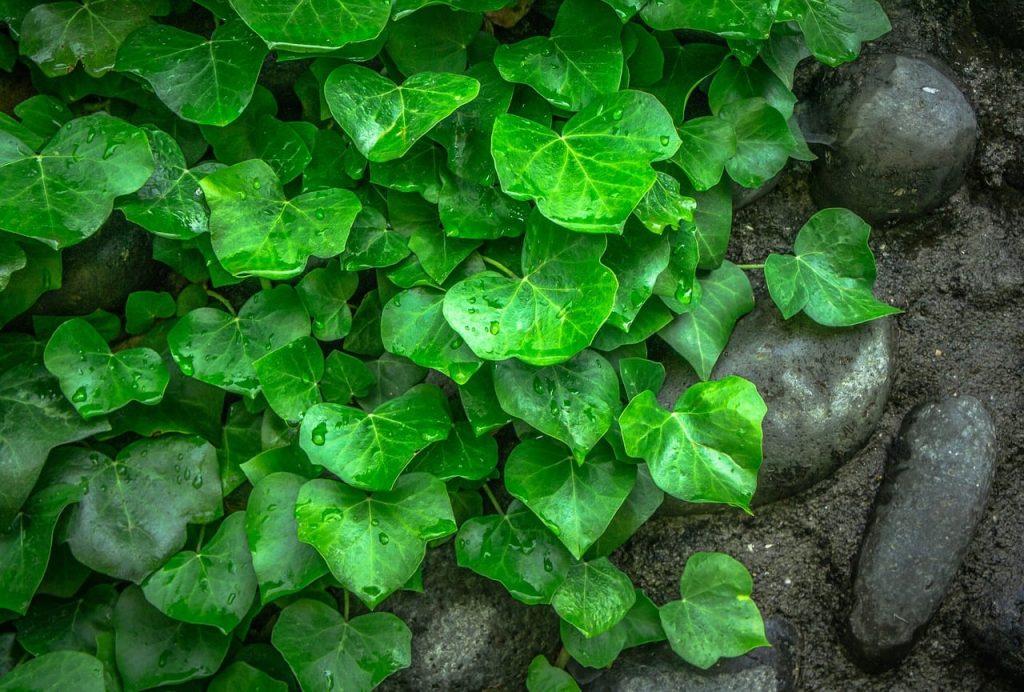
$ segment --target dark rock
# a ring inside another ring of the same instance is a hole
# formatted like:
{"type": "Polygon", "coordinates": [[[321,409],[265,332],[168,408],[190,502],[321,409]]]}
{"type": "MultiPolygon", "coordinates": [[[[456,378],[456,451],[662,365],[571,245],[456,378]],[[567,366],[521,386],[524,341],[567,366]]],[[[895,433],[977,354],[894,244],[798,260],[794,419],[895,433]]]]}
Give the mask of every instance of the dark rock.
{"type": "Polygon", "coordinates": [[[152,235],[136,225],[130,223],[118,212],[113,215],[101,229],[88,239],[63,251],[62,285],[60,289],[43,294],[29,312],[39,315],[84,315],[99,309],[120,313],[129,294],[135,291],[156,287],[166,275],[161,265],[152,259],[152,235]]]}
{"type": "Polygon", "coordinates": [[[967,640],[981,652],[985,658],[999,666],[1008,673],[1024,681],[1024,544],[1019,544],[1007,560],[999,562],[999,571],[993,575],[987,597],[970,601],[964,620],[964,627],[967,640]]]}
{"type": "Polygon", "coordinates": [[[773,647],[756,649],[741,657],[723,660],[707,671],[703,671],[688,664],[676,655],[667,644],[634,648],[623,653],[606,673],[584,688],[589,692],[662,692],[666,690],[685,690],[689,692],[780,692],[795,689],[798,681],[798,670],[795,659],[798,638],[795,628],[780,616],[774,616],[765,621],[765,632],[773,647]]]}
{"type": "Polygon", "coordinates": [[[1010,47],[1024,48],[1024,0],[971,0],[971,9],[977,24],[983,31],[1001,37],[1010,47]]]}
{"type": "MultiPolygon", "coordinates": [[[[763,424],[764,458],[753,502],[762,504],[795,494],[826,478],[864,446],[884,411],[894,372],[895,339],[892,321],[884,319],[845,329],[821,327],[802,315],[784,321],[767,296],[762,296],[753,311],[739,321],[727,347],[711,375],[714,380],[734,373],[753,382],[769,408],[763,424]]],[[[667,381],[658,398],[664,406],[671,407],[683,391],[697,380],[691,369],[677,357],[666,358],[667,381]]],[[[667,497],[662,513],[680,513],[706,510],[706,506],[687,504],[667,497]]]]}
{"type": "Polygon", "coordinates": [[[959,188],[972,161],[978,137],[978,126],[972,107],[954,83],[929,59],[888,54],[866,56],[830,74],[810,118],[834,140],[831,146],[819,149],[820,155],[813,168],[811,192],[819,207],[848,207],[871,223],[917,217],[941,204],[959,188]]]}
{"type": "Polygon", "coordinates": [[[908,653],[915,639],[936,612],[966,552],[985,507],[995,467],[995,435],[993,423],[980,402],[970,396],[921,405],[906,416],[876,499],[871,522],[862,543],[853,584],[853,605],[849,620],[848,648],[863,669],[872,670],[889,668],[908,653]]]}
{"type": "Polygon", "coordinates": [[[551,608],[526,606],[513,599],[501,585],[457,566],[452,548],[450,544],[428,552],[424,567],[424,594],[403,592],[391,597],[383,607],[401,617],[413,631],[412,666],[388,678],[379,690],[443,690],[522,689],[530,660],[540,652],[553,657],[557,653],[560,641],[558,619],[551,608]]]}

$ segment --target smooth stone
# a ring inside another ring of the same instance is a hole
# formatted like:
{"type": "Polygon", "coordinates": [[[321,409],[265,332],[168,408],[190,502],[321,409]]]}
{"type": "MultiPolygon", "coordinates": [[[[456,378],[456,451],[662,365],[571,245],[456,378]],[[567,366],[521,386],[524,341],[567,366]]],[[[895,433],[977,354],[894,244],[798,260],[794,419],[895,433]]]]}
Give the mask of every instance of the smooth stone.
{"type": "Polygon", "coordinates": [[[538,653],[553,655],[558,651],[560,640],[558,618],[550,607],[531,607],[514,600],[500,584],[457,566],[453,549],[451,543],[428,552],[424,566],[424,593],[401,592],[389,598],[382,608],[398,615],[413,631],[412,665],[386,680],[379,690],[446,690],[521,689],[530,663],[538,653]]]}
{"type": "MultiPolygon", "coordinates": [[[[802,314],[785,321],[767,296],[759,296],[756,309],[739,320],[729,343],[712,372],[712,380],[736,374],[754,383],[769,409],[763,422],[763,459],[753,503],[764,504],[796,494],[825,479],[863,447],[875,429],[886,405],[895,371],[895,334],[892,320],[883,319],[844,329],[821,327],[802,314]]],[[[658,397],[662,405],[670,409],[681,394],[698,380],[690,367],[671,351],[664,359],[667,372],[666,383],[658,397]]],[[[666,497],[662,514],[680,514],[706,510],[713,505],[697,505],[666,497]]]]}
{"type": "Polygon", "coordinates": [[[968,602],[964,622],[966,638],[985,658],[999,666],[1007,673],[1024,681],[1024,544],[1018,544],[1013,552],[998,564],[998,571],[991,577],[987,597],[968,602]]]}
{"type": "Polygon", "coordinates": [[[778,185],[782,172],[773,177],[757,188],[747,188],[731,181],[733,212],[738,211],[757,201],[775,189],[778,185]]]}
{"type": "Polygon", "coordinates": [[[1011,47],[1024,48],[1024,0],[971,0],[971,8],[978,27],[987,33],[1000,37],[1011,47]]]}
{"type": "Polygon", "coordinates": [[[992,421],[980,402],[970,396],[919,405],[905,417],[876,498],[873,514],[862,543],[852,588],[853,604],[848,623],[847,647],[860,667],[870,671],[891,668],[909,652],[916,638],[936,612],[966,553],[985,508],[995,468],[995,433],[992,421]]]}
{"type": "Polygon", "coordinates": [[[688,664],[675,654],[667,644],[640,647],[626,650],[605,673],[583,688],[589,692],[663,692],[667,690],[684,690],[690,692],[786,692],[796,688],[798,681],[795,653],[798,643],[798,636],[794,627],[780,616],[772,616],[765,621],[765,632],[773,647],[756,649],[741,657],[724,659],[705,672],[688,664]]]}
{"type": "Polygon", "coordinates": [[[957,86],[930,59],[886,54],[865,56],[836,70],[829,78],[810,115],[833,141],[830,147],[819,147],[811,181],[812,195],[819,207],[847,207],[871,223],[913,219],[939,206],[959,188],[973,159],[979,132],[974,110],[957,86]]]}

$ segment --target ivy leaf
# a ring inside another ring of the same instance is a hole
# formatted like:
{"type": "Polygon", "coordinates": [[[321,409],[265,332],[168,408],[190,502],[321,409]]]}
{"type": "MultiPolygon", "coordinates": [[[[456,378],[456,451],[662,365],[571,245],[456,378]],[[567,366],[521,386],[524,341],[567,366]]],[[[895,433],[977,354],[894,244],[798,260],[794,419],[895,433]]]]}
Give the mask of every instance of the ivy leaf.
{"type": "Polygon", "coordinates": [[[783,169],[796,142],[784,116],[761,98],[751,98],[725,104],[717,115],[732,125],[736,135],[736,154],[725,164],[729,175],[739,184],[748,188],[760,187],[783,169]]]}
{"type": "Polygon", "coordinates": [[[387,53],[402,74],[411,75],[421,72],[448,72],[461,73],[465,70],[468,56],[467,48],[481,28],[482,18],[479,13],[456,11],[447,7],[434,5],[415,12],[413,16],[405,16],[389,25],[386,47],[387,53]]]}
{"type": "Polygon", "coordinates": [[[663,3],[647,2],[640,11],[641,16],[648,25],[657,30],[689,29],[714,33],[725,38],[755,40],[767,38],[774,20],[778,3],[772,0],[709,0],[699,3],[672,0],[663,3]]]}
{"type": "Polygon", "coordinates": [[[0,237],[0,292],[8,286],[11,275],[27,266],[28,259],[26,253],[16,241],[11,237],[5,234],[0,237]]]}
{"type": "Polygon", "coordinates": [[[411,664],[411,631],[398,617],[390,613],[371,613],[345,621],[337,610],[317,601],[302,600],[288,606],[281,612],[272,634],[272,645],[281,653],[304,690],[371,690],[393,673],[411,664]]]}
{"type": "Polygon", "coordinates": [[[526,684],[528,692],[579,692],[580,688],[571,675],[563,669],[551,665],[544,655],[538,655],[531,661],[528,671],[526,684]]]}
{"type": "Polygon", "coordinates": [[[599,447],[581,464],[561,445],[547,438],[525,440],[513,449],[505,463],[504,476],[507,490],[532,510],[559,539],[577,559],[601,536],[628,495],[634,483],[636,472],[634,466],[618,462],[606,446],[599,447]]]}
{"type": "Polygon", "coordinates": [[[604,633],[588,639],[576,628],[563,620],[560,625],[560,634],[564,645],[574,659],[583,665],[592,668],[604,668],[610,666],[624,649],[664,640],[666,637],[661,625],[659,608],[640,590],[636,589],[636,601],[621,621],[604,633]]]}
{"type": "Polygon", "coordinates": [[[300,430],[300,444],[312,462],[323,466],[351,485],[367,490],[389,490],[417,452],[432,442],[445,439],[449,433],[451,422],[443,393],[435,385],[418,385],[379,405],[370,413],[354,408],[328,403],[316,405],[307,411],[300,430]]]}
{"type": "Polygon", "coordinates": [[[286,200],[280,180],[268,164],[260,160],[251,160],[215,172],[199,181],[211,210],[210,233],[214,251],[224,268],[236,276],[256,276],[275,279],[290,278],[302,272],[310,255],[325,258],[333,257],[344,250],[349,230],[362,205],[351,191],[340,189],[316,190],[286,200]]]}
{"type": "Polygon", "coordinates": [[[347,302],[355,292],[358,286],[358,275],[340,271],[338,263],[332,263],[328,266],[316,268],[306,273],[296,287],[302,301],[313,320],[313,334],[319,341],[334,341],[345,337],[351,328],[352,314],[347,302]]]}
{"type": "Polygon", "coordinates": [[[114,460],[98,452],[89,453],[90,464],[83,478],[88,490],[73,511],[69,521],[68,541],[75,558],[96,571],[123,579],[139,582],[181,548],[186,541],[186,524],[209,522],[221,513],[221,490],[216,452],[212,445],[197,437],[166,435],[158,438],[144,439],[125,447],[114,460]]]}
{"type": "Polygon", "coordinates": [[[231,692],[242,689],[252,692],[288,692],[288,685],[261,670],[241,661],[236,661],[219,672],[210,682],[206,692],[231,692]]]}
{"type": "Polygon", "coordinates": [[[686,174],[696,191],[706,191],[719,183],[727,163],[736,153],[737,142],[735,129],[729,121],[713,116],[707,116],[690,119],[677,128],[682,144],[671,160],[686,174]]]}
{"type": "Polygon", "coordinates": [[[680,144],[671,116],[653,95],[635,91],[623,91],[597,98],[566,122],[560,134],[531,120],[511,114],[499,115],[495,120],[491,143],[491,150],[503,191],[515,199],[532,199],[546,217],[571,230],[590,233],[619,233],[629,215],[657,180],[650,163],[670,158],[680,144]]]}
{"type": "Polygon", "coordinates": [[[663,502],[664,493],[654,482],[646,465],[640,463],[637,467],[636,479],[632,489],[605,531],[586,553],[586,559],[607,556],[627,541],[655,512],[663,502]]]}
{"type": "Polygon", "coordinates": [[[309,408],[322,402],[318,384],[324,373],[324,357],[318,343],[310,337],[301,337],[252,362],[260,382],[261,390],[272,410],[285,420],[291,422],[300,421],[309,408]]]}
{"type": "Polygon", "coordinates": [[[382,162],[398,158],[406,154],[415,142],[461,106],[472,101],[478,94],[479,84],[474,78],[447,73],[420,72],[410,77],[400,86],[370,69],[350,64],[336,68],[328,77],[324,86],[327,101],[333,116],[352,139],[359,151],[371,161],[382,162]]]}
{"type": "Polygon", "coordinates": [[[620,375],[627,400],[630,400],[643,391],[648,390],[655,394],[659,392],[664,383],[666,372],[662,363],[641,358],[622,358],[619,362],[620,375]]]}
{"type": "Polygon", "coordinates": [[[715,364],[727,344],[738,319],[752,310],[755,304],[752,290],[745,272],[732,263],[726,262],[699,281],[701,296],[700,301],[694,309],[678,316],[667,326],[658,332],[659,336],[688,362],[703,381],[710,377],[715,364]]]}
{"type": "Polygon", "coordinates": [[[247,502],[245,527],[252,558],[252,564],[258,581],[262,605],[300,591],[327,573],[328,569],[314,548],[299,541],[294,508],[301,487],[307,482],[306,478],[293,473],[280,472],[267,475],[255,484],[247,502]]]}
{"type": "Polygon", "coordinates": [[[439,215],[446,235],[456,238],[496,239],[502,237],[517,237],[523,234],[530,209],[527,203],[514,200],[504,194],[497,187],[479,185],[463,179],[446,176],[439,199],[439,215]]]}
{"type": "Polygon", "coordinates": [[[849,326],[902,312],[875,299],[872,290],[876,274],[874,258],[868,245],[870,226],[852,212],[844,209],[826,209],[815,214],[799,231],[794,246],[795,256],[772,254],[767,259],[764,272],[770,295],[786,320],[802,310],[817,323],[829,326],[849,326]]]}
{"type": "Polygon", "coordinates": [[[528,223],[522,254],[523,278],[511,278],[489,271],[479,273],[454,285],[445,295],[443,311],[445,318],[478,356],[487,360],[502,360],[512,357],[540,366],[563,362],[588,346],[610,313],[618,286],[614,274],[599,261],[606,247],[604,238],[566,233],[534,211],[528,223]]]}
{"type": "Polygon", "coordinates": [[[716,381],[699,383],[691,387],[679,398],[672,413],[661,408],[652,392],[644,391],[632,400],[619,419],[626,451],[630,456],[647,460],[654,480],[662,490],[684,501],[700,503],[719,502],[749,510],[750,500],[756,487],[757,475],[762,459],[762,421],[767,409],[753,384],[737,376],[730,376],[716,381]]]}
{"type": "Polygon", "coordinates": [[[505,81],[527,84],[556,107],[576,111],[586,106],[596,97],[617,92],[621,80],[624,62],[620,34],[623,26],[610,7],[595,0],[566,0],[560,7],[549,37],[537,36],[509,45],[500,45],[494,56],[494,63],[505,81]]]}
{"type": "Polygon", "coordinates": [[[20,52],[34,61],[47,77],[60,77],[73,71],[80,59],[86,73],[92,77],[99,77],[113,69],[119,48],[128,35],[149,21],[149,15],[158,13],[157,3],[148,1],[102,0],[84,0],[80,2],[65,1],[38,5],[26,14],[20,28],[20,52]]]}
{"type": "Polygon", "coordinates": [[[128,37],[117,54],[117,69],[144,78],[168,108],[184,120],[202,124],[222,126],[234,121],[243,111],[251,99],[267,50],[265,44],[240,21],[230,20],[214,29],[210,39],[169,26],[154,24],[142,28],[128,37]]]}
{"type": "Polygon", "coordinates": [[[606,632],[623,619],[636,600],[636,592],[629,578],[606,558],[602,557],[592,561],[571,565],[564,580],[552,597],[552,605],[561,618],[579,630],[585,637],[590,638],[606,632]]]}
{"type": "Polygon", "coordinates": [[[782,0],[779,9],[780,20],[796,20],[803,34],[808,48],[819,61],[834,67],[853,60],[859,55],[862,42],[871,41],[891,31],[891,25],[882,7],[874,0],[782,0]]]}
{"type": "Polygon", "coordinates": [[[236,512],[225,518],[215,534],[206,544],[194,551],[183,551],[173,556],[159,569],[148,577],[141,586],[147,600],[165,614],[178,621],[216,627],[227,635],[243,620],[251,606],[257,590],[257,583],[245,531],[245,513],[236,512]]]}
{"type": "Polygon", "coordinates": [[[468,420],[475,434],[479,436],[499,429],[510,422],[511,418],[500,406],[495,393],[493,379],[493,364],[485,362],[473,377],[462,385],[458,386],[460,402],[468,420]]]}
{"type": "Polygon", "coordinates": [[[638,223],[627,223],[622,235],[608,237],[608,248],[602,260],[615,275],[618,282],[615,302],[607,324],[626,332],[652,293],[658,277],[669,264],[670,246],[666,239],[650,232],[638,223]]]}
{"type": "Polygon", "coordinates": [[[443,481],[455,478],[463,478],[469,480],[482,480],[490,476],[498,464],[498,445],[494,437],[486,435],[477,436],[469,423],[460,421],[454,424],[451,433],[447,439],[435,443],[414,458],[409,470],[429,473],[443,481]]]}
{"type": "Polygon", "coordinates": [[[660,618],[671,647],[678,655],[689,663],[703,669],[711,668],[720,658],[740,656],[755,648],[771,645],[765,636],[763,621],[756,605],[750,597],[753,587],[751,576],[742,564],[730,556],[720,553],[698,552],[689,557],[680,580],[681,600],[667,603],[660,608],[660,618]]]}
{"type": "Polygon", "coordinates": [[[35,598],[25,617],[16,622],[19,644],[27,651],[37,656],[56,651],[71,650],[94,654],[97,650],[97,636],[112,630],[112,611],[119,594],[112,584],[100,584],[90,588],[86,592],[71,600],[63,600],[44,596],[35,598]]]}
{"type": "Polygon", "coordinates": [[[723,63],[711,83],[708,93],[709,105],[713,113],[718,113],[722,107],[728,103],[756,97],[762,97],[788,120],[792,115],[797,99],[788,86],[761,61],[746,65],[737,60],[729,58],[723,63]]]}
{"type": "Polygon", "coordinates": [[[168,335],[168,344],[175,362],[185,375],[232,392],[252,397],[259,393],[259,381],[252,362],[273,350],[310,333],[309,318],[295,290],[285,284],[254,294],[243,306],[236,317],[215,308],[202,308],[191,311],[177,322],[168,335]]]}
{"type": "Polygon", "coordinates": [[[353,224],[345,252],[341,258],[342,267],[347,271],[356,271],[369,268],[386,267],[396,264],[410,253],[405,238],[399,233],[389,230],[387,220],[376,209],[364,207],[353,224]]]}
{"type": "Polygon", "coordinates": [[[681,194],[679,181],[670,174],[658,170],[655,183],[637,205],[633,213],[652,233],[661,234],[668,228],[680,229],[685,226],[683,222],[692,222],[696,201],[681,194]]]}
{"type": "Polygon", "coordinates": [[[8,527],[32,491],[50,451],[60,445],[81,440],[110,429],[110,425],[103,419],[84,421],[61,394],[57,380],[40,364],[25,363],[0,374],[0,526],[8,527]]]}
{"type": "Polygon", "coordinates": [[[73,689],[77,692],[104,692],[108,689],[105,676],[103,663],[93,656],[86,653],[74,651],[57,651],[29,660],[13,669],[0,679],[0,692],[49,692],[53,690],[73,689]]]}
{"type": "Polygon", "coordinates": [[[391,0],[229,0],[231,5],[241,18],[274,50],[280,49],[301,53],[324,52],[376,38],[386,26],[391,10],[391,0]]]}
{"type": "Polygon", "coordinates": [[[401,587],[413,576],[423,559],[427,542],[454,533],[456,526],[446,488],[441,481],[426,473],[410,473],[399,478],[393,490],[369,495],[335,481],[320,479],[310,481],[300,489],[295,508],[299,540],[314,546],[323,557],[335,578],[372,609],[401,587]]]}
{"type": "Polygon", "coordinates": [[[695,42],[680,46],[672,45],[665,47],[665,65],[663,77],[660,81],[648,88],[664,105],[671,114],[675,122],[683,122],[690,96],[706,79],[714,74],[730,53],[726,46],[695,42]]]}
{"type": "Polygon", "coordinates": [[[480,245],[479,241],[450,237],[436,226],[422,226],[414,231],[409,239],[408,244],[422,268],[431,279],[440,284],[446,281],[451,273],[480,245]]]}
{"type": "Polygon", "coordinates": [[[441,185],[440,171],[444,166],[444,154],[442,149],[426,139],[420,139],[412,147],[407,154],[397,159],[381,163],[370,163],[370,179],[372,183],[402,192],[415,192],[431,203],[437,203],[441,185]]]}
{"type": "Polygon", "coordinates": [[[74,119],[63,127],[37,155],[10,135],[0,132],[0,147],[4,152],[0,160],[0,188],[13,191],[0,199],[0,227],[10,232],[39,240],[56,249],[76,244],[95,233],[111,213],[114,197],[135,192],[149,179],[154,170],[153,158],[144,131],[104,113],[74,119]]]}
{"type": "Polygon", "coordinates": [[[214,628],[180,622],[167,617],[147,602],[140,587],[131,585],[122,592],[114,611],[115,644],[117,667],[128,690],[142,690],[165,685],[172,685],[213,675],[220,668],[232,638],[214,628]]]}
{"type": "Polygon", "coordinates": [[[564,363],[537,368],[512,360],[500,362],[495,366],[494,381],[497,398],[503,409],[513,417],[520,419],[542,432],[568,445],[577,461],[582,463],[587,454],[609,429],[619,406],[619,390],[615,371],[605,358],[593,351],[587,349],[564,363]]]}
{"type": "Polygon", "coordinates": [[[78,501],[82,493],[76,485],[56,484],[37,491],[0,534],[0,607],[19,614],[24,614],[43,578],[50,558],[54,532],[60,515],[67,506],[78,501]]]}
{"type": "Polygon", "coordinates": [[[502,583],[513,598],[528,605],[548,604],[573,561],[572,556],[557,538],[521,503],[514,501],[503,516],[494,514],[470,518],[462,524],[456,540],[456,555],[458,564],[488,578],[502,583]]]}
{"type": "Polygon", "coordinates": [[[83,418],[88,419],[107,414],[133,401],[154,405],[162,399],[169,380],[169,373],[160,355],[150,348],[131,348],[112,353],[103,337],[85,319],[77,318],[62,323],[50,338],[44,352],[44,361],[48,370],[58,377],[62,391],[83,418]]]}
{"type": "Polygon", "coordinates": [[[321,390],[325,401],[347,404],[355,397],[364,397],[369,393],[375,382],[374,376],[364,362],[341,351],[332,351],[326,360],[324,376],[321,382],[321,390]]]}
{"type": "Polygon", "coordinates": [[[145,333],[153,327],[156,321],[173,317],[176,313],[176,304],[173,296],[167,292],[143,291],[136,291],[128,295],[125,307],[125,330],[128,334],[137,335],[145,333]]]}

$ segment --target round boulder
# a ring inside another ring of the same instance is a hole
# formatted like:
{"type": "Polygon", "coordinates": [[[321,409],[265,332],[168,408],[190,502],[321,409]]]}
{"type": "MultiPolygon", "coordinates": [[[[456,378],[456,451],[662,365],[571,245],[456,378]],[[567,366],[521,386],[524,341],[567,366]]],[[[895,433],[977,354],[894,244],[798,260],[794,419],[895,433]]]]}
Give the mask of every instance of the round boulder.
{"type": "Polygon", "coordinates": [[[971,163],[978,138],[978,127],[973,108],[955,84],[930,59],[888,54],[866,56],[839,69],[829,76],[813,109],[813,120],[826,131],[822,138],[833,143],[819,151],[820,157],[814,164],[810,190],[819,207],[847,207],[871,223],[913,219],[937,207],[959,188],[971,163]]]}

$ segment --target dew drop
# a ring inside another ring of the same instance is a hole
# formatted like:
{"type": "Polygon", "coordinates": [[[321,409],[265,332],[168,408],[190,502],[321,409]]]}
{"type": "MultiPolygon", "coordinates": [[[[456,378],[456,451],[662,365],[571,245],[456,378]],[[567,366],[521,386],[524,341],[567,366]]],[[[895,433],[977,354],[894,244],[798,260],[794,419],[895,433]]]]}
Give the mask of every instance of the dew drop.
{"type": "Polygon", "coordinates": [[[238,594],[234,593],[229,593],[226,600],[228,604],[229,604],[233,603],[236,599],[238,594]]]}
{"type": "Polygon", "coordinates": [[[317,219],[322,220],[325,218],[326,214],[324,209],[320,208],[319,208],[315,210],[315,215],[317,219]]]}
{"type": "Polygon", "coordinates": [[[671,139],[668,135],[664,135],[660,137],[660,141],[663,147],[664,146],[668,146],[671,140],[671,139]]]}
{"type": "Polygon", "coordinates": [[[257,179],[258,180],[254,180],[252,184],[254,189],[259,190],[261,187],[261,181],[257,179]]]}
{"type": "Polygon", "coordinates": [[[93,130],[91,128],[88,132],[86,139],[86,142],[90,143],[95,140],[96,134],[97,133],[93,130]]]}
{"type": "Polygon", "coordinates": [[[388,535],[382,532],[378,536],[378,540],[382,545],[386,545],[389,543],[390,539],[388,535]]]}
{"type": "Polygon", "coordinates": [[[158,659],[158,667],[162,668],[166,666],[168,662],[168,658],[169,652],[163,652],[158,659]]]}
{"type": "Polygon", "coordinates": [[[554,568],[553,564],[549,558],[545,557],[543,561],[543,567],[546,572],[552,572],[554,568]]]}
{"type": "Polygon", "coordinates": [[[318,446],[323,446],[326,441],[326,437],[327,427],[325,423],[320,423],[312,430],[311,441],[318,446]]]}
{"type": "Polygon", "coordinates": [[[500,331],[500,325],[498,321],[492,321],[489,326],[489,330],[492,335],[497,335],[500,331]]]}
{"type": "Polygon", "coordinates": [[[87,397],[87,392],[85,386],[78,388],[74,393],[71,400],[76,403],[80,403],[85,401],[87,397]]]}
{"type": "Polygon", "coordinates": [[[450,348],[453,350],[457,349],[461,347],[463,342],[460,338],[455,338],[450,344],[450,348]]]}
{"type": "Polygon", "coordinates": [[[617,121],[622,119],[623,115],[623,110],[621,109],[617,109],[611,113],[612,117],[612,119],[617,121]]]}

